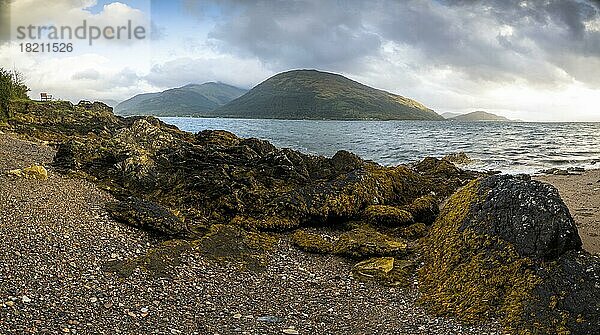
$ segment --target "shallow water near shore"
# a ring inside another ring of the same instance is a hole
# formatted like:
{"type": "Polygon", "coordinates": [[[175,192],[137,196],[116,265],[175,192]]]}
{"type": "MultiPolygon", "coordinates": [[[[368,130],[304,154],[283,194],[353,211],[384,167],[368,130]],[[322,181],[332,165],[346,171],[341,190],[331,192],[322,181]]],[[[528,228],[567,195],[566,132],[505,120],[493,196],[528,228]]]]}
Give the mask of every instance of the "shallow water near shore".
{"type": "Polygon", "coordinates": [[[196,132],[207,129],[220,129],[230,131],[241,137],[254,137],[268,140],[278,147],[287,147],[309,153],[330,156],[342,149],[351,151],[364,158],[386,165],[393,165],[412,162],[428,156],[440,157],[453,152],[464,152],[474,160],[467,168],[479,170],[497,170],[507,173],[535,173],[542,169],[574,167],[600,168],[600,141],[600,123],[544,123],[522,122],[466,122],[436,121],[343,121],[309,120],[235,119],[219,118],[162,117],[163,122],[175,125],[185,131],[196,132]]]}

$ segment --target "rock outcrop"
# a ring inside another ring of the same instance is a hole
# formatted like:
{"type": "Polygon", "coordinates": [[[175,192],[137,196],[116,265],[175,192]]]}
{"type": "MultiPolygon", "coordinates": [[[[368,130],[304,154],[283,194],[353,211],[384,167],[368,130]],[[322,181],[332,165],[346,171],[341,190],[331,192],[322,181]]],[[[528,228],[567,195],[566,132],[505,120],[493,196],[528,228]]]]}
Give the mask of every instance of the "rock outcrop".
{"type": "Polygon", "coordinates": [[[600,324],[600,289],[598,259],[581,250],[581,241],[568,210],[554,187],[531,179],[527,176],[494,176],[473,181],[451,197],[432,227],[429,237],[423,244],[424,267],[420,271],[422,301],[438,314],[456,316],[464,320],[476,322],[492,317],[499,317],[509,329],[520,332],[550,334],[558,333],[589,334],[600,324]]]}

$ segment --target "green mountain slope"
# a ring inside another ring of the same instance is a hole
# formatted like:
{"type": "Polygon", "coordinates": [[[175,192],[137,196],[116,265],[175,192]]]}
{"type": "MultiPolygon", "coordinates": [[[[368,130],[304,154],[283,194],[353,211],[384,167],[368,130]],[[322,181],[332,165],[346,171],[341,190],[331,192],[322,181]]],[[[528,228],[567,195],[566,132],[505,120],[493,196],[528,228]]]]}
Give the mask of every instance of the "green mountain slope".
{"type": "Polygon", "coordinates": [[[494,114],[482,111],[473,112],[457,116],[451,118],[448,120],[465,121],[512,121],[508,119],[508,118],[494,114]]]}
{"type": "Polygon", "coordinates": [[[248,91],[229,85],[221,83],[210,82],[199,85],[193,84],[167,90],[157,93],[148,93],[137,95],[119,104],[115,107],[115,113],[122,115],[144,115],[167,116],[204,116],[209,112],[244,94],[248,91]]]}
{"type": "Polygon", "coordinates": [[[249,118],[305,119],[366,120],[370,119],[387,120],[443,120],[443,118],[425,106],[413,100],[381,90],[364,85],[340,75],[312,70],[295,70],[278,74],[261,83],[244,95],[217,109],[210,113],[211,116],[249,118]]]}

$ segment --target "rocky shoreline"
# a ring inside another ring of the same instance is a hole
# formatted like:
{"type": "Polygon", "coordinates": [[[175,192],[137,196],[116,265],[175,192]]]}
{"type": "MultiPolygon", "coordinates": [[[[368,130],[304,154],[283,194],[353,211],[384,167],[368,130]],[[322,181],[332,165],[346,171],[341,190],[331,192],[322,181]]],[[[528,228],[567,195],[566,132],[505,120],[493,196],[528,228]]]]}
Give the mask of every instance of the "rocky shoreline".
{"type": "MultiPolygon", "coordinates": [[[[125,329],[125,333],[301,333],[387,333],[391,330],[410,334],[433,333],[558,333],[586,334],[598,325],[600,308],[599,259],[581,249],[581,241],[570,213],[554,188],[526,177],[492,176],[457,168],[448,160],[428,158],[411,166],[383,167],[341,150],[331,158],[306,155],[287,149],[278,149],[266,141],[239,138],[225,131],[206,131],[196,134],[182,132],[151,117],[119,118],[102,103],[49,103],[21,102],[11,105],[4,130],[56,146],[56,154],[47,146],[43,162],[26,162],[26,157],[17,158],[20,170],[34,163],[47,165],[50,177],[47,181],[3,175],[0,180],[13,188],[21,182],[27,187],[5,197],[6,223],[5,239],[34,237],[44,225],[91,229],[100,242],[67,240],[76,234],[65,234],[58,250],[63,252],[78,247],[80,257],[67,264],[78,270],[78,261],[95,257],[88,272],[72,271],[73,275],[91,272],[96,294],[87,300],[104,312],[121,314],[102,324],[86,321],[85,313],[62,322],[63,332],[125,329]],[[82,216],[61,215],[50,220],[38,220],[39,200],[54,201],[47,214],[60,213],[77,204],[102,220],[100,224],[82,216]],[[76,184],[66,195],[37,199],[27,183],[56,188],[47,193],[57,195],[55,180],[76,184]],[[108,256],[84,249],[117,242],[106,231],[133,237],[108,256]],[[22,204],[12,201],[21,193],[26,193],[22,204]],[[88,192],[102,197],[90,200],[88,192]]],[[[8,302],[2,310],[9,330],[56,330],[57,324],[40,317],[43,306],[29,309],[31,302],[56,298],[57,292],[35,294],[21,288],[32,285],[15,279],[22,287],[1,281],[0,292],[8,302]]],[[[71,311],[84,311],[76,298],[69,303],[51,302],[71,311]]],[[[2,135],[9,153],[26,144],[2,135]]],[[[24,267],[40,278],[53,273],[24,267]]],[[[88,312],[95,321],[102,313],[88,312]]],[[[4,248],[18,241],[7,240],[4,248]]]]}

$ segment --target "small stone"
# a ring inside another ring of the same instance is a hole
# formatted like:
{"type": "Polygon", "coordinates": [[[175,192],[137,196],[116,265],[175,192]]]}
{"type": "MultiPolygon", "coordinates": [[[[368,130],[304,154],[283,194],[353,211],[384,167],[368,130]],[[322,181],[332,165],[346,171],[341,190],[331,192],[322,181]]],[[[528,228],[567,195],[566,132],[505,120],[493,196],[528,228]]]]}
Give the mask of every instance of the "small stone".
{"type": "Polygon", "coordinates": [[[126,315],[128,315],[133,318],[137,317],[136,316],[136,314],[134,312],[130,311],[126,313],[128,314],[126,315]]]}
{"type": "Polygon", "coordinates": [[[93,298],[90,298],[90,302],[93,303],[97,302],[99,300],[95,297],[91,297],[93,298]]]}
{"type": "Polygon", "coordinates": [[[237,313],[238,314],[235,314],[234,313],[233,318],[238,319],[239,319],[243,316],[241,314],[237,313]]]}
{"type": "Polygon", "coordinates": [[[255,319],[258,321],[265,322],[267,322],[272,323],[281,321],[281,319],[275,316],[261,316],[255,319]]]}
{"type": "Polygon", "coordinates": [[[103,306],[107,309],[109,309],[114,305],[110,302],[105,303],[103,306]]]}
{"type": "Polygon", "coordinates": [[[293,335],[299,335],[299,332],[293,328],[286,328],[288,329],[284,329],[283,332],[284,334],[293,335]]]}
{"type": "Polygon", "coordinates": [[[22,302],[27,303],[31,302],[31,300],[28,296],[24,295],[22,297],[22,302]]]}
{"type": "Polygon", "coordinates": [[[140,310],[140,312],[144,313],[148,313],[149,309],[146,307],[142,307],[140,310]]]}
{"type": "Polygon", "coordinates": [[[10,301],[6,301],[5,304],[6,306],[10,307],[14,306],[14,302],[9,300],[10,301]]]}

